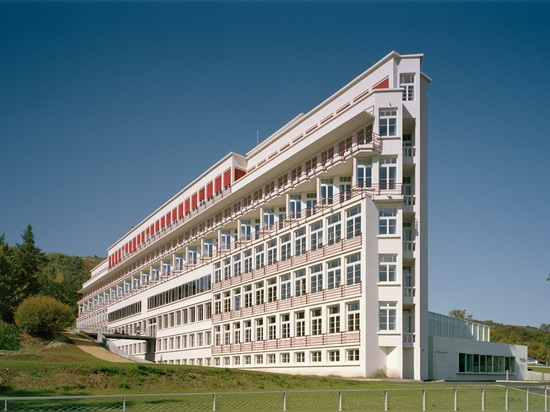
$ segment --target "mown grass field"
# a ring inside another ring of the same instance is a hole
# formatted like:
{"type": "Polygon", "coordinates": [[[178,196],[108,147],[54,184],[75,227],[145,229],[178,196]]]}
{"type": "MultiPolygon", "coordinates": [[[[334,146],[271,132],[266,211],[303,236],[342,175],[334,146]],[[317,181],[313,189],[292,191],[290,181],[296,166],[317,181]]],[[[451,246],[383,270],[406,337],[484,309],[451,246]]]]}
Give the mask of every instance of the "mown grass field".
{"type": "MultiPolygon", "coordinates": [[[[338,395],[324,391],[346,391],[344,398],[348,411],[356,402],[364,411],[366,399],[372,395],[375,411],[383,400],[384,389],[392,391],[388,401],[390,405],[413,401],[421,406],[421,389],[428,389],[426,400],[433,410],[453,410],[453,388],[457,387],[456,383],[379,380],[373,381],[257,372],[223,368],[214,368],[193,366],[122,363],[114,363],[100,360],[84,352],[68,341],[48,343],[26,338],[22,349],[14,352],[0,350],[0,397],[22,397],[82,395],[179,394],[206,394],[187,399],[194,411],[199,401],[211,408],[212,397],[205,395],[215,393],[220,394],[218,410],[243,410],[243,397],[236,397],[233,393],[256,392],[245,396],[252,410],[264,409],[271,401],[275,410],[281,405],[281,392],[288,392],[288,410],[313,410],[320,412],[318,404],[334,406],[338,395]],[[232,408],[232,402],[239,402],[239,409],[232,408]]],[[[473,410],[479,410],[481,395],[480,386],[461,384],[459,394],[461,406],[467,405],[473,410]]],[[[504,387],[492,387],[486,393],[487,410],[504,410],[504,387]]],[[[164,406],[176,402],[182,411],[183,399],[177,397],[164,399],[158,398],[144,399],[132,398],[127,402],[162,402],[164,406]]],[[[519,391],[510,394],[509,400],[518,406],[509,410],[526,410],[525,395],[519,391]]],[[[530,410],[542,410],[532,406],[530,410]]],[[[549,371],[541,367],[540,371],[549,371]]],[[[543,402],[532,397],[538,403],[543,402]]]]}
{"type": "MultiPolygon", "coordinates": [[[[113,363],[100,360],[84,352],[68,341],[47,343],[27,338],[21,350],[13,352],[9,351],[0,351],[0,396],[45,396],[150,393],[183,393],[255,391],[374,389],[395,386],[403,387],[404,383],[399,381],[361,381],[336,378],[266,373],[223,368],[194,366],[122,363],[113,363]]],[[[410,382],[406,384],[420,388],[421,383],[410,382]]],[[[432,386],[440,385],[433,382],[432,386]]]]}

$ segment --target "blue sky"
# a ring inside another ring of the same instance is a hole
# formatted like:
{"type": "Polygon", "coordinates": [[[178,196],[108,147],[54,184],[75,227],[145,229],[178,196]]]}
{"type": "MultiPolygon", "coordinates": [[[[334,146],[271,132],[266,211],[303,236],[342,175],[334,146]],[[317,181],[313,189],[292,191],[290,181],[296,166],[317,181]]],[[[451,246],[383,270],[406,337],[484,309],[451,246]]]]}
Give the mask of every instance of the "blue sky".
{"type": "Polygon", "coordinates": [[[46,252],[106,256],[106,248],[229,151],[245,154],[256,145],[257,130],[261,141],[299,113],[308,111],[393,50],[403,54],[424,52],[423,71],[434,80],[430,86],[429,242],[430,310],[445,314],[454,309],[464,309],[476,319],[535,326],[550,322],[550,282],[545,281],[550,271],[550,173],[549,168],[550,138],[546,123],[550,113],[548,84],[550,61],[550,3],[303,3],[0,3],[0,229],[9,244],[17,243],[28,222],[33,226],[37,246],[46,252]]]}

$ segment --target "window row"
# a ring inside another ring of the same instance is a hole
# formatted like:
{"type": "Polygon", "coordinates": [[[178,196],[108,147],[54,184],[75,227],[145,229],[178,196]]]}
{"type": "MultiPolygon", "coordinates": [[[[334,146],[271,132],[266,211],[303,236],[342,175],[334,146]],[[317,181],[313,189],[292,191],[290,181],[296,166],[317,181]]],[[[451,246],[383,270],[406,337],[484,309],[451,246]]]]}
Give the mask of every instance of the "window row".
{"type": "Polygon", "coordinates": [[[156,342],[156,351],[159,352],[186,349],[197,348],[211,346],[211,331],[192,333],[170,337],[159,339],[156,342]]]}
{"type": "Polygon", "coordinates": [[[473,354],[459,353],[459,372],[470,373],[497,373],[502,374],[507,372],[515,373],[515,357],[509,356],[484,355],[480,354],[473,354]]]}
{"type": "Polygon", "coordinates": [[[342,362],[358,362],[360,359],[360,350],[356,348],[348,349],[336,349],[305,351],[274,353],[250,355],[242,355],[219,357],[214,357],[214,366],[236,367],[243,366],[260,366],[271,365],[284,366],[310,364],[342,362]]]}
{"type": "Polygon", "coordinates": [[[188,307],[161,315],[154,318],[149,319],[149,325],[155,325],[160,330],[189,324],[206,320],[211,319],[212,311],[211,301],[206,303],[188,307]]]}
{"type": "Polygon", "coordinates": [[[281,314],[250,319],[214,326],[214,345],[221,345],[238,344],[244,342],[261,341],[269,339],[300,337],[311,335],[320,335],[326,333],[337,333],[347,331],[356,331],[360,329],[360,305],[358,301],[332,305],[324,307],[317,307],[312,309],[295,311],[281,314]]]}
{"type": "Polygon", "coordinates": [[[148,303],[147,308],[150,310],[161,306],[170,304],[211,290],[211,275],[202,277],[178,286],[171,289],[152,296],[148,298],[148,303]]]}
{"type": "Polygon", "coordinates": [[[319,292],[325,289],[331,289],[339,287],[345,284],[349,285],[361,282],[361,266],[360,253],[331,260],[325,263],[321,263],[256,282],[219,293],[214,295],[214,313],[218,314],[262,304],[305,294],[319,292]]]}
{"type": "Polygon", "coordinates": [[[112,312],[108,313],[108,321],[111,322],[138,314],[140,314],[142,310],[142,303],[143,302],[139,301],[132,304],[119,309],[112,312]]]}

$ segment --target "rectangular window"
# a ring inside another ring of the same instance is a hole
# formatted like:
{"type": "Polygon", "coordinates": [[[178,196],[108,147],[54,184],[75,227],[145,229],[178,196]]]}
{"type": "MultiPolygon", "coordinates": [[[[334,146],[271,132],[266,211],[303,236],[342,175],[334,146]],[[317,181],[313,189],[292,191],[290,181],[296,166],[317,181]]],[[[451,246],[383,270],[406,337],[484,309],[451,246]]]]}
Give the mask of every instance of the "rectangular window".
{"type": "Polygon", "coordinates": [[[322,358],[321,353],[321,351],[312,351],[311,354],[311,361],[312,363],[316,363],[321,362],[322,358]]]}
{"type": "Polygon", "coordinates": [[[327,218],[327,240],[328,244],[332,244],[341,241],[341,216],[339,213],[327,218]]]}
{"type": "Polygon", "coordinates": [[[397,208],[380,208],[379,213],[379,235],[393,235],[397,233],[397,208]]]}
{"type": "Polygon", "coordinates": [[[223,250],[229,250],[231,246],[232,237],[230,231],[222,231],[220,237],[220,248],[223,250]]]}
{"type": "Polygon", "coordinates": [[[321,204],[332,204],[333,202],[333,196],[334,192],[333,179],[321,179],[320,186],[321,200],[321,204]]]}
{"type": "Polygon", "coordinates": [[[222,278],[222,275],[221,262],[217,262],[214,266],[214,279],[215,283],[217,283],[221,282],[222,278]]]}
{"type": "Polygon", "coordinates": [[[295,312],[295,325],[296,329],[295,334],[298,338],[299,337],[305,336],[305,311],[295,312]]]}
{"type": "Polygon", "coordinates": [[[224,279],[227,280],[231,277],[231,258],[227,258],[223,260],[223,267],[224,279]]]}
{"type": "Polygon", "coordinates": [[[323,224],[321,220],[310,225],[310,237],[311,241],[310,244],[311,250],[315,250],[322,247],[323,245],[323,224]]]}
{"type": "Polygon", "coordinates": [[[233,257],[234,266],[233,275],[233,276],[237,277],[241,275],[242,270],[241,261],[241,256],[242,255],[238,254],[233,257]]]}
{"type": "Polygon", "coordinates": [[[255,303],[256,305],[263,304],[264,302],[264,283],[265,282],[261,281],[255,284],[255,303]]]}
{"type": "Polygon", "coordinates": [[[414,95],[414,87],[415,73],[410,73],[408,74],[400,74],[400,87],[403,88],[403,96],[402,101],[411,101],[415,100],[414,95]]]}
{"type": "Polygon", "coordinates": [[[281,338],[289,338],[290,336],[290,314],[286,313],[288,314],[284,314],[280,315],[281,323],[281,338]]]}
{"type": "Polygon", "coordinates": [[[306,196],[306,216],[309,217],[316,213],[317,195],[316,193],[307,193],[306,196]]]}
{"type": "Polygon", "coordinates": [[[298,256],[306,252],[306,229],[304,228],[300,228],[302,229],[299,229],[294,232],[295,238],[295,255],[298,256]]]}
{"type": "Polygon", "coordinates": [[[318,335],[322,334],[322,312],[320,308],[316,308],[311,310],[311,334],[314,335],[318,335]]]}
{"type": "Polygon", "coordinates": [[[341,286],[341,276],[340,259],[336,259],[327,263],[327,277],[328,289],[336,288],[341,286]]]}
{"type": "Polygon", "coordinates": [[[242,220],[240,223],[240,232],[239,236],[241,241],[247,241],[251,240],[252,227],[251,222],[250,220],[242,220]]]}
{"type": "Polygon", "coordinates": [[[290,353],[283,353],[280,355],[281,359],[281,363],[290,363],[290,353]]]}
{"type": "Polygon", "coordinates": [[[267,280],[267,301],[270,302],[277,300],[277,278],[275,277],[267,280]]]}
{"type": "Polygon", "coordinates": [[[379,255],[379,282],[396,282],[397,278],[397,255],[387,255],[379,255]]]}
{"type": "Polygon", "coordinates": [[[277,337],[277,327],[276,318],[275,316],[271,316],[267,318],[268,322],[268,339],[276,339],[277,337]]]}
{"type": "Polygon", "coordinates": [[[264,258],[264,247],[265,246],[261,245],[255,248],[256,267],[255,267],[257,270],[263,268],[265,263],[264,258]]]}
{"type": "Polygon", "coordinates": [[[295,287],[295,296],[299,296],[305,294],[306,292],[306,273],[305,269],[302,269],[295,272],[294,271],[295,287]]]}
{"type": "Polygon", "coordinates": [[[250,248],[249,250],[245,250],[243,253],[244,257],[244,272],[247,273],[252,271],[253,267],[252,255],[252,251],[250,248]]]}
{"type": "Polygon", "coordinates": [[[295,355],[295,362],[298,363],[305,363],[305,352],[296,352],[295,355]]]}
{"type": "Polygon", "coordinates": [[[241,306],[241,292],[240,288],[236,288],[238,289],[234,289],[233,294],[233,309],[236,311],[240,310],[241,306]]]}
{"type": "Polygon", "coordinates": [[[290,195],[289,198],[289,208],[290,218],[298,219],[301,218],[301,210],[302,206],[301,197],[300,195],[290,195]]]}
{"type": "Polygon", "coordinates": [[[380,189],[384,190],[391,189],[396,189],[397,183],[397,157],[388,157],[386,158],[381,158],[379,164],[379,173],[380,189]]]}
{"type": "Polygon", "coordinates": [[[255,320],[256,336],[256,341],[263,341],[264,339],[264,327],[263,318],[259,318],[255,320]]]}
{"type": "Polygon", "coordinates": [[[244,341],[247,342],[251,342],[252,340],[252,321],[250,320],[245,320],[247,321],[243,321],[244,329],[244,341]]]}
{"type": "Polygon", "coordinates": [[[360,360],[359,355],[359,349],[350,349],[346,351],[347,353],[347,360],[350,361],[358,361],[360,360]]]}
{"type": "Polygon", "coordinates": [[[281,248],[281,260],[283,261],[290,258],[291,256],[291,239],[289,234],[285,235],[280,238],[281,248]]]}
{"type": "Polygon", "coordinates": [[[233,324],[233,332],[234,338],[233,343],[237,344],[241,342],[241,335],[240,322],[237,322],[233,324]]]}
{"type": "Polygon", "coordinates": [[[339,193],[340,201],[341,203],[350,199],[351,198],[351,194],[352,180],[351,176],[343,176],[339,178],[339,193]]]}
{"type": "Polygon", "coordinates": [[[397,110],[393,109],[381,109],[379,112],[379,135],[384,137],[387,136],[397,136],[397,110]]]}
{"type": "Polygon", "coordinates": [[[379,331],[393,331],[397,330],[397,302],[380,302],[379,309],[379,331]]]}
{"type": "Polygon", "coordinates": [[[360,306],[358,301],[347,304],[347,331],[355,331],[360,329],[360,313],[359,308],[360,306]]]}
{"type": "Polygon", "coordinates": [[[244,286],[244,307],[251,307],[252,305],[252,285],[248,285],[244,286]]]}
{"type": "Polygon", "coordinates": [[[368,159],[357,159],[357,185],[360,187],[372,187],[372,160],[368,159]]]}
{"type": "Polygon", "coordinates": [[[359,283],[361,280],[361,270],[360,253],[349,256],[346,257],[346,284],[350,284],[359,283]]]}
{"type": "MultiPolygon", "coordinates": [[[[227,291],[223,293],[223,310],[224,312],[228,312],[231,311],[231,292],[229,291],[227,291]]],[[[190,312],[193,313],[194,313],[194,311],[190,312]]]]}
{"type": "Polygon", "coordinates": [[[333,351],[329,351],[328,354],[329,362],[339,362],[340,360],[340,351],[338,350],[331,350],[333,351]]]}
{"type": "Polygon", "coordinates": [[[263,212],[263,229],[269,231],[274,229],[275,217],[275,213],[274,209],[264,209],[263,212]]]}
{"type": "Polygon", "coordinates": [[[276,263],[277,259],[277,240],[275,239],[270,241],[267,244],[267,264],[270,265],[276,263]]]}
{"type": "Polygon", "coordinates": [[[256,362],[256,364],[261,364],[259,365],[263,364],[263,360],[264,360],[263,354],[260,354],[255,356],[256,362]]]}
{"type": "Polygon", "coordinates": [[[340,307],[339,305],[336,305],[328,307],[328,332],[331,333],[336,333],[340,332],[340,307]]]}
{"type": "MultiPolygon", "coordinates": [[[[229,324],[225,324],[224,326],[223,324],[224,336],[224,345],[229,345],[231,342],[231,325],[229,324]]],[[[192,347],[192,345],[189,346],[192,347]]]]}
{"type": "Polygon", "coordinates": [[[322,291],[323,287],[323,273],[322,266],[323,265],[319,264],[310,268],[311,272],[310,281],[310,289],[311,293],[319,292],[322,291]]]}
{"type": "Polygon", "coordinates": [[[346,234],[347,238],[351,238],[357,236],[361,234],[361,207],[362,206],[358,205],[346,211],[346,234]]]}
{"type": "Polygon", "coordinates": [[[285,274],[280,276],[281,292],[281,299],[286,299],[291,297],[291,289],[292,291],[291,282],[291,275],[289,274],[285,274]]]}

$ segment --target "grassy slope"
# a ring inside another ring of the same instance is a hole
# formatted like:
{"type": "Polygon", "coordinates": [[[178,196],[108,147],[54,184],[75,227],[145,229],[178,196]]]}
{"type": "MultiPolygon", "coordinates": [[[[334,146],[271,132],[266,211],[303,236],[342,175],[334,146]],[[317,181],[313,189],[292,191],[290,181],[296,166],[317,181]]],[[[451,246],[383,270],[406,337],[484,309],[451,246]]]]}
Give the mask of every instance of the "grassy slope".
{"type": "MultiPolygon", "coordinates": [[[[22,350],[14,352],[0,351],[0,396],[39,396],[144,393],[185,393],[239,391],[269,391],[331,389],[359,389],[388,387],[392,381],[376,382],[356,381],[330,377],[320,377],[265,373],[223,368],[212,368],[196,366],[112,363],[99,360],[80,350],[77,346],[66,341],[48,344],[26,337],[22,350]]],[[[393,382],[396,386],[403,384],[398,382],[393,382]]]]}

